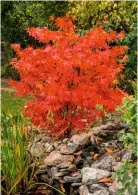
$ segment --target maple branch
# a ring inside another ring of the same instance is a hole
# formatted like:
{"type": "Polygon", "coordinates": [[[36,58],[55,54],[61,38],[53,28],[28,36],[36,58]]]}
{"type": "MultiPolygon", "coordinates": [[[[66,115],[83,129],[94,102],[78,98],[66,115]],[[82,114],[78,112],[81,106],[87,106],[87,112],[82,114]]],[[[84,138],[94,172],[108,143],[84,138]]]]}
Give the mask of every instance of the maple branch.
{"type": "Polygon", "coordinates": [[[75,109],[71,116],[75,115],[77,109],[77,105],[76,104],[75,109]]]}

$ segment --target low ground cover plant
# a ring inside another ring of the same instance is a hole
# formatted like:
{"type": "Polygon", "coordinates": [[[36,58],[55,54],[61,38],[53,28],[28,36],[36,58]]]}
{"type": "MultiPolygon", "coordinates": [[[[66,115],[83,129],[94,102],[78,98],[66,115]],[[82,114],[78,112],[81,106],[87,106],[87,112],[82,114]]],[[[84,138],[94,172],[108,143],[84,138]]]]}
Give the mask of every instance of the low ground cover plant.
{"type": "Polygon", "coordinates": [[[123,142],[125,149],[128,149],[131,153],[132,151],[132,157],[124,162],[123,166],[117,171],[117,180],[122,183],[122,188],[118,190],[118,194],[121,195],[125,193],[127,190],[128,194],[135,195],[137,194],[137,143],[138,138],[137,135],[137,98],[136,83],[134,80],[131,84],[133,87],[134,92],[135,92],[133,96],[129,96],[128,98],[124,98],[123,103],[118,109],[122,114],[124,120],[127,124],[129,126],[129,130],[128,132],[124,131],[124,130],[119,133],[119,140],[123,142]]]}

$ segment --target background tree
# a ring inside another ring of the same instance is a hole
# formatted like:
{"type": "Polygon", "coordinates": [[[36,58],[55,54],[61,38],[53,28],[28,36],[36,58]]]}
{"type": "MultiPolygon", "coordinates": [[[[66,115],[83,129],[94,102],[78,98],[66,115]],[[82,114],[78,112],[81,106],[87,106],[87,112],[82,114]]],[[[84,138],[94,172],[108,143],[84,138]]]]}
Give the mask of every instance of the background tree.
{"type": "Polygon", "coordinates": [[[121,87],[130,93],[134,93],[134,89],[132,85],[131,84],[134,79],[136,79],[137,62],[136,58],[137,58],[136,54],[137,46],[137,2],[135,1],[110,1],[106,0],[108,1],[88,1],[70,2],[70,12],[76,15],[76,20],[77,18],[76,24],[79,30],[77,31],[84,35],[88,30],[89,29],[95,26],[101,25],[105,25],[104,26],[107,31],[111,29],[116,30],[114,31],[120,32],[120,30],[125,30],[123,31],[127,34],[125,38],[121,44],[127,44],[129,48],[128,53],[127,51],[128,56],[128,59],[125,65],[125,68],[123,72],[125,76],[121,79],[120,77],[121,83],[121,87]]]}
{"type": "Polygon", "coordinates": [[[27,32],[26,31],[27,28],[32,27],[36,27],[49,26],[49,28],[52,28],[52,24],[49,24],[49,16],[52,15],[57,16],[55,17],[63,16],[67,13],[68,9],[68,2],[50,1],[38,2],[32,1],[2,1],[1,4],[1,23],[2,45],[2,76],[6,77],[10,77],[14,78],[19,79],[19,75],[17,73],[13,68],[9,67],[9,61],[13,56],[13,52],[10,48],[10,44],[19,42],[23,46],[21,47],[25,47],[29,44],[36,46],[41,45],[30,37],[29,37],[27,32]]]}
{"type": "Polygon", "coordinates": [[[114,30],[118,30],[119,31],[123,29],[127,33],[134,29],[134,21],[136,21],[137,13],[137,3],[134,1],[111,1],[105,0],[107,1],[87,1],[71,2],[70,5],[70,9],[71,13],[76,15],[77,20],[77,24],[79,28],[88,29],[93,27],[94,26],[103,25],[103,21],[104,23],[105,21],[106,27],[111,28],[114,30]]]}

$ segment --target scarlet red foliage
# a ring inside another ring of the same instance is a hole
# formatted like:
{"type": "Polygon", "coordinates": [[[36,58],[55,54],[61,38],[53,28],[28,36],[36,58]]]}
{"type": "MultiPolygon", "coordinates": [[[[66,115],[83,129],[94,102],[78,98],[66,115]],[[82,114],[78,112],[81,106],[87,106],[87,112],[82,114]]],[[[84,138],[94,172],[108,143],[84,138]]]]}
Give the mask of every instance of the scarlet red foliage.
{"type": "Polygon", "coordinates": [[[25,112],[26,116],[31,117],[34,124],[42,127],[46,126],[53,131],[57,133],[67,127],[73,129],[83,129],[85,125],[90,124],[100,117],[103,117],[104,113],[105,112],[97,110],[96,105],[99,104],[103,105],[104,109],[110,112],[114,111],[117,105],[122,103],[120,102],[124,96],[117,88],[113,87],[116,84],[118,72],[119,74],[123,68],[120,56],[124,56],[127,48],[126,46],[111,46],[110,42],[114,39],[114,41],[123,36],[122,33],[118,34],[112,30],[109,33],[105,32],[101,26],[93,29],[85,35],[81,36],[75,32],[75,27],[71,20],[75,19],[68,15],[65,17],[56,19],[52,16],[50,20],[54,21],[57,31],[52,31],[45,27],[41,29],[39,28],[31,28],[27,30],[29,34],[40,42],[44,44],[43,48],[35,49],[29,46],[27,49],[21,49],[19,44],[15,44],[11,46],[16,52],[19,57],[12,59],[11,64],[19,71],[21,80],[18,82],[14,81],[10,81],[11,85],[16,88],[19,96],[31,94],[35,99],[32,101],[27,101],[25,112]]]}

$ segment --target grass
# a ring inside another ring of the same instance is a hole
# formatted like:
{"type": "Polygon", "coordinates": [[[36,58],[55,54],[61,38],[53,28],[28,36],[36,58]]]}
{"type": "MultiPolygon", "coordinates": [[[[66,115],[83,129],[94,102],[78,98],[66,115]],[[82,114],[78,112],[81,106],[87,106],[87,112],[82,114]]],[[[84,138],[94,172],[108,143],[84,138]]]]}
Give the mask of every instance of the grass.
{"type": "Polygon", "coordinates": [[[30,99],[30,97],[18,97],[17,98],[16,93],[12,92],[2,92],[1,95],[1,107],[2,111],[8,110],[12,113],[15,114],[17,113],[22,112],[22,111],[21,107],[24,106],[25,102],[26,101],[30,99]]]}
{"type": "Polygon", "coordinates": [[[1,79],[1,89],[2,87],[1,96],[1,109],[2,113],[4,111],[8,111],[12,113],[12,114],[16,114],[22,112],[22,108],[20,107],[24,106],[26,101],[30,99],[30,97],[26,96],[28,97],[17,97],[16,93],[15,92],[11,87],[9,84],[7,79],[1,79]]]}
{"type": "MultiPolygon", "coordinates": [[[[60,194],[65,195],[64,193],[49,184],[35,181],[36,176],[41,169],[41,168],[38,169],[36,165],[37,165],[37,158],[35,159],[28,153],[27,149],[28,143],[34,139],[34,136],[36,132],[29,134],[28,135],[28,131],[27,127],[24,122],[24,118],[23,118],[22,114],[14,114],[3,112],[2,115],[2,151],[1,149],[2,157],[2,184],[1,188],[5,195],[29,194],[37,190],[37,185],[41,186],[45,186],[52,189],[56,191],[60,194]],[[33,161],[33,167],[31,166],[32,164],[32,159],[33,161]]],[[[47,195],[47,188],[45,191],[47,195]]]]}
{"type": "Polygon", "coordinates": [[[21,177],[24,172],[29,166],[30,161],[29,160],[29,155],[26,149],[28,140],[27,133],[27,131],[25,131],[24,121],[21,115],[12,115],[9,113],[2,113],[2,152],[2,179],[6,186],[2,188],[3,190],[7,195],[14,194],[18,191],[18,189],[17,185],[13,187],[18,180],[21,181],[19,180],[20,176],[23,184],[26,185],[28,176],[28,172],[27,172],[21,177]]]}

